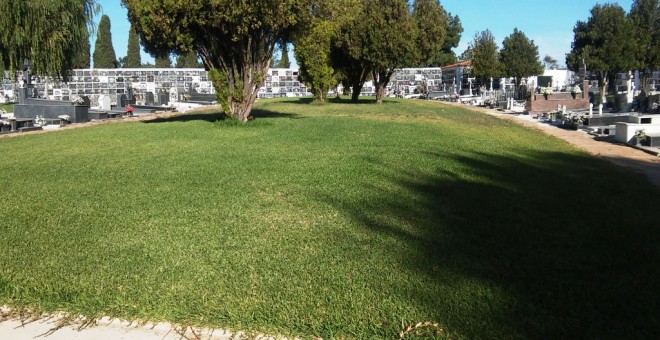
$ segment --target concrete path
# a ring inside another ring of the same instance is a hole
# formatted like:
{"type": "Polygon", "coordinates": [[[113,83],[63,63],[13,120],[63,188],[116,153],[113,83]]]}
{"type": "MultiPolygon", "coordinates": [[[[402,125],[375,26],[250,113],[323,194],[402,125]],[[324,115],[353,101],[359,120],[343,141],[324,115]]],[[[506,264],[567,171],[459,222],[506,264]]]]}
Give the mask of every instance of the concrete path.
{"type": "Polygon", "coordinates": [[[255,339],[275,339],[275,337],[269,337],[261,335],[249,336],[243,333],[233,334],[229,331],[183,327],[166,323],[149,323],[141,325],[134,322],[122,321],[117,319],[103,318],[96,320],[88,321],[82,318],[73,319],[67,318],[62,314],[47,316],[30,317],[25,315],[13,315],[7,307],[0,307],[0,339],[25,340],[43,339],[48,340],[85,340],[89,339],[102,340],[175,340],[185,339],[206,340],[255,339]]]}

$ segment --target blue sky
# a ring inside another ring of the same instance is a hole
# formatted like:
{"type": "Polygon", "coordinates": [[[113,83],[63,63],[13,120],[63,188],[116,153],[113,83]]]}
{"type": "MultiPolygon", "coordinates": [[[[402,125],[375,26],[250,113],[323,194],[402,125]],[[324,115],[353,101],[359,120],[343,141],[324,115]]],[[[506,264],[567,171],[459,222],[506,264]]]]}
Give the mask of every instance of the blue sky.
{"type": "MultiPolygon", "coordinates": [[[[541,59],[547,54],[558,60],[560,64],[564,63],[566,53],[570,51],[573,34],[572,29],[578,20],[586,21],[589,17],[589,11],[596,3],[604,3],[608,1],[582,0],[562,0],[542,1],[520,0],[440,0],[442,6],[454,15],[458,15],[462,23],[464,30],[459,46],[455,51],[457,55],[464,51],[476,33],[489,29],[494,35],[500,46],[504,38],[509,35],[517,28],[526,34],[539,48],[539,52],[541,59]]],[[[129,27],[126,11],[120,4],[120,0],[98,0],[102,7],[102,14],[107,14],[110,18],[113,44],[117,57],[126,56],[129,27]]],[[[617,3],[622,6],[624,10],[629,11],[633,0],[617,0],[608,2],[617,3]]],[[[143,51],[141,60],[153,62],[153,58],[143,51]]],[[[92,54],[96,36],[91,38],[92,54]]],[[[97,24],[100,19],[100,14],[96,19],[97,24]]]]}

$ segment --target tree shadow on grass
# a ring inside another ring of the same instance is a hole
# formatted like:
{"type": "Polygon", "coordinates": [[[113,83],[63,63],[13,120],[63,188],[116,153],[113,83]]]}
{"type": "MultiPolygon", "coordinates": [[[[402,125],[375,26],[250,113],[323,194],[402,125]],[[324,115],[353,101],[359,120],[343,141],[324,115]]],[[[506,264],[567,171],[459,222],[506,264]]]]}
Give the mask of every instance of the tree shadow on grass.
{"type": "MultiPolygon", "coordinates": [[[[478,154],[463,156],[447,153],[427,153],[423,158],[442,160],[433,174],[423,174],[372,159],[366,161],[368,170],[376,173],[380,183],[366,182],[361,184],[369,194],[356,202],[338,194],[316,193],[321,200],[335,207],[365,228],[363,232],[396,242],[401,251],[390,251],[393,260],[433,285],[388,287],[391,292],[415,306],[425,308],[434,321],[441,322],[451,334],[469,338],[658,338],[660,330],[658,317],[660,274],[659,234],[655,212],[660,204],[660,192],[642,177],[592,157],[559,153],[533,153],[505,156],[478,154]],[[448,161],[458,166],[445,167],[448,161]]],[[[341,233],[336,236],[343,243],[363,243],[364,235],[341,233]]]]}
{"type": "MultiPolygon", "coordinates": [[[[184,113],[178,115],[153,119],[144,121],[144,123],[160,123],[183,122],[201,121],[210,122],[214,122],[226,119],[226,115],[220,111],[216,112],[202,113],[192,113],[188,114],[184,113]]],[[[300,115],[292,113],[277,112],[263,109],[252,109],[251,115],[256,119],[279,118],[303,118],[300,115]]]]}
{"type": "MultiPolygon", "coordinates": [[[[333,96],[328,98],[326,103],[339,104],[375,104],[377,100],[373,97],[360,97],[357,103],[352,102],[352,100],[348,97],[339,97],[333,96]]],[[[285,100],[277,101],[280,103],[294,104],[307,105],[315,105],[314,98],[310,97],[303,97],[299,98],[293,98],[285,100]]],[[[383,102],[388,104],[388,101],[383,102]]],[[[322,104],[316,104],[319,105],[324,105],[322,104]]]]}

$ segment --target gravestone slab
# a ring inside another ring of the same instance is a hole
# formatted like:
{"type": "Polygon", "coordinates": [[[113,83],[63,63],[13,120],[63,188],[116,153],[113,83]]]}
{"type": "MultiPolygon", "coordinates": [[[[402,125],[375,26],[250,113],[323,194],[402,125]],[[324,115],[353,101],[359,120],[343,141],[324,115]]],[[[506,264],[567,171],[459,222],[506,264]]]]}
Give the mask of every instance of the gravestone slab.
{"type": "Polygon", "coordinates": [[[99,110],[104,111],[108,111],[112,109],[111,106],[111,100],[109,96],[105,95],[100,95],[98,101],[99,99],[99,110]]]}

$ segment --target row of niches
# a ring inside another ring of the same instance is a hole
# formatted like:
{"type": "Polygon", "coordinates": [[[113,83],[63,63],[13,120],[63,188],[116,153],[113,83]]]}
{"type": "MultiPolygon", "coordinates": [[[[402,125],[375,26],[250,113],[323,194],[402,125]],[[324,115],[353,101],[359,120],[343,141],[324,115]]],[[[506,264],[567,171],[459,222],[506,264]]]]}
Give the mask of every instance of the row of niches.
{"type": "Polygon", "coordinates": [[[123,81],[132,82],[150,82],[159,81],[182,82],[186,81],[191,82],[197,82],[201,81],[204,82],[209,81],[207,76],[202,76],[155,76],[151,75],[145,76],[139,76],[136,75],[132,76],[116,76],[118,77],[111,76],[103,77],[105,76],[96,77],[88,76],[84,77],[80,77],[76,76],[72,77],[69,82],[105,82],[109,83],[118,82],[125,82],[123,81]]]}
{"type": "Polygon", "coordinates": [[[72,71],[72,76],[82,77],[125,76],[201,76],[207,76],[207,72],[203,69],[185,69],[183,70],[171,69],[106,69],[77,69],[72,71]]]}

